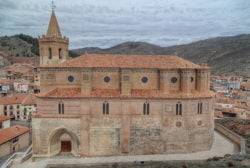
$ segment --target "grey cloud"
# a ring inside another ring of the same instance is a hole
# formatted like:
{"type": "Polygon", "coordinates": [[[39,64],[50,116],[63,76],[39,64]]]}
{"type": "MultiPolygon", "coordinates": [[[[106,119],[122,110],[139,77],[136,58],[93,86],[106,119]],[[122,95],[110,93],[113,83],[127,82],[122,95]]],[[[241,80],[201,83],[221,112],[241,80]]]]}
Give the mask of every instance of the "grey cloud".
{"type": "Polygon", "coordinates": [[[5,8],[12,9],[17,9],[18,7],[17,3],[13,2],[14,1],[5,0],[1,0],[0,3],[0,9],[7,9],[5,8]]]}
{"type": "MultiPolygon", "coordinates": [[[[56,13],[62,33],[70,38],[70,48],[89,46],[109,47],[121,42],[130,41],[142,41],[151,42],[163,46],[186,43],[206,38],[223,35],[233,35],[239,33],[250,33],[250,1],[242,0],[218,0],[214,1],[208,0],[194,0],[190,1],[182,0],[170,0],[166,1],[160,0],[128,0],[124,1],[110,0],[76,0],[72,1],[60,0],[55,0],[56,6],[56,13]]],[[[51,10],[50,4],[51,0],[24,0],[20,1],[12,0],[0,0],[0,35],[9,35],[19,33],[25,33],[36,37],[46,32],[51,10]]]]}

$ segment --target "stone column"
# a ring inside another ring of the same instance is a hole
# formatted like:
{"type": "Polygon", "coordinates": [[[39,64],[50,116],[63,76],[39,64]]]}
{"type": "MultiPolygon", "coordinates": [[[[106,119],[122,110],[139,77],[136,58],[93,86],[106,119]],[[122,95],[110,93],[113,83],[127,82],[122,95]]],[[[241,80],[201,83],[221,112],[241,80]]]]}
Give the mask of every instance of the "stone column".
{"type": "Polygon", "coordinates": [[[209,78],[208,80],[209,75],[209,71],[205,69],[201,69],[197,70],[197,89],[199,92],[203,92],[208,91],[209,87],[208,89],[209,85],[209,78]]]}
{"type": "Polygon", "coordinates": [[[168,72],[165,70],[161,70],[160,73],[160,79],[159,80],[160,84],[160,88],[159,88],[161,92],[167,94],[165,93],[169,93],[169,83],[170,85],[169,80],[168,72]]]}
{"type": "Polygon", "coordinates": [[[84,69],[83,71],[82,69],[81,76],[81,94],[88,95],[90,95],[92,90],[92,70],[90,69],[84,69]]]}
{"type": "Polygon", "coordinates": [[[181,72],[181,91],[184,93],[189,93],[191,90],[190,85],[191,81],[190,74],[191,73],[190,70],[184,69],[182,69],[181,72]]]}
{"type": "Polygon", "coordinates": [[[129,153],[130,151],[130,122],[131,120],[129,108],[129,103],[125,102],[122,102],[122,113],[121,130],[120,136],[121,138],[121,153],[129,153]]]}
{"type": "Polygon", "coordinates": [[[122,69],[121,72],[121,95],[131,95],[131,70],[127,69],[122,69]]]}
{"type": "Polygon", "coordinates": [[[90,151],[89,147],[90,145],[89,138],[89,126],[90,118],[89,114],[85,114],[87,115],[82,115],[80,121],[80,155],[83,156],[89,156],[89,149],[90,151]]]}

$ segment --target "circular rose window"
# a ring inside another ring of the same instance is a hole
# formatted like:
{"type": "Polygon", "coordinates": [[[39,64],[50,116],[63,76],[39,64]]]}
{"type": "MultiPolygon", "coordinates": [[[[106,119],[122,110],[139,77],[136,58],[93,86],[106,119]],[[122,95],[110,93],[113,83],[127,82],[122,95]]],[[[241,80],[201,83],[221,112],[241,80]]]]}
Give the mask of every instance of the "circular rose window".
{"type": "Polygon", "coordinates": [[[74,77],[72,76],[68,76],[68,80],[69,82],[73,82],[74,81],[74,77]]]}
{"type": "Polygon", "coordinates": [[[148,78],[146,77],[142,77],[141,81],[144,83],[147,83],[148,82],[148,78]]]}
{"type": "Polygon", "coordinates": [[[109,76],[105,76],[104,78],[104,82],[108,83],[110,81],[110,77],[109,76]]]}
{"type": "Polygon", "coordinates": [[[179,127],[181,127],[182,124],[179,120],[177,123],[176,121],[176,126],[179,127]]]}
{"type": "Polygon", "coordinates": [[[172,83],[176,83],[177,82],[177,78],[176,77],[172,77],[171,80],[172,83]]]}
{"type": "Polygon", "coordinates": [[[192,78],[191,76],[190,81],[193,82],[194,80],[193,76],[192,78]]]}

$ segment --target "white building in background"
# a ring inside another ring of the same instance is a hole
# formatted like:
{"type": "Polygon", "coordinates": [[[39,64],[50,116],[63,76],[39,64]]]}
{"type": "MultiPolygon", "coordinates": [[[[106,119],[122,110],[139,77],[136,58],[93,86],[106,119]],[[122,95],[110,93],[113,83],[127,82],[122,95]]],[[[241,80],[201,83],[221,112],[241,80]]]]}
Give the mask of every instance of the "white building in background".
{"type": "Polygon", "coordinates": [[[0,129],[9,128],[10,126],[10,117],[8,116],[0,115],[0,129]]]}

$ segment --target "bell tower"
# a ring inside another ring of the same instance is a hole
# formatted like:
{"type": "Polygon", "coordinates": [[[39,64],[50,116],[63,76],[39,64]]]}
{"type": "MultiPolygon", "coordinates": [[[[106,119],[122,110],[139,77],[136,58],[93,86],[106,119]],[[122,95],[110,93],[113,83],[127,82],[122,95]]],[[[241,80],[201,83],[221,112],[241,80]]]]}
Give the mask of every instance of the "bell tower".
{"type": "Polygon", "coordinates": [[[55,65],[63,62],[68,59],[68,44],[69,40],[66,36],[62,37],[60,29],[55,15],[53,3],[52,4],[52,12],[48,28],[47,33],[46,35],[42,35],[41,37],[38,37],[39,44],[40,62],[40,66],[55,65]]]}

